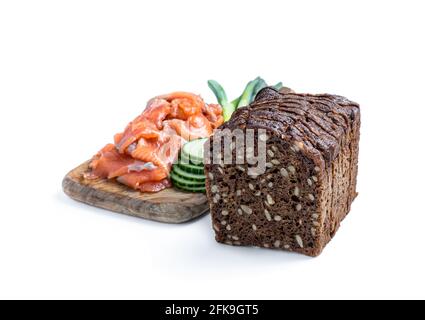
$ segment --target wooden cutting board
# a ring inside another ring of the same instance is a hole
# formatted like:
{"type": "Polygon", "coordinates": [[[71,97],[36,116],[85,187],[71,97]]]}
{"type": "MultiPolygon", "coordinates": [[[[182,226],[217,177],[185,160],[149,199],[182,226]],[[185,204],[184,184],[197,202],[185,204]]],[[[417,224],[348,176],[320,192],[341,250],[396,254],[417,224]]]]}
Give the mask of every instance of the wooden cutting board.
{"type": "Polygon", "coordinates": [[[143,193],[131,189],[115,181],[103,179],[91,180],[86,179],[82,176],[88,169],[88,161],[73,170],[66,175],[62,183],[64,192],[73,199],[93,206],[124,214],[161,222],[172,223],[180,223],[192,220],[207,212],[209,208],[206,195],[198,193],[188,193],[177,190],[173,188],[166,189],[157,193],[143,193]]]}

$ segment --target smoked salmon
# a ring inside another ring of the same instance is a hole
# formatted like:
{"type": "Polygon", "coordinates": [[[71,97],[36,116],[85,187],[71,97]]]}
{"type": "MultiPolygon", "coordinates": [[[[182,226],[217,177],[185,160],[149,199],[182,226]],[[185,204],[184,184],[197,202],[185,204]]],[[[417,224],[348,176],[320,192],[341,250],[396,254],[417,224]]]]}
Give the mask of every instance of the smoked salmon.
{"type": "Polygon", "coordinates": [[[169,176],[173,163],[177,160],[180,150],[185,143],[192,140],[211,136],[214,130],[223,124],[222,107],[216,104],[206,104],[200,96],[192,93],[182,92],[176,92],[159,96],[149,100],[143,113],[127,125],[124,131],[114,136],[114,144],[108,144],[95,155],[89,165],[91,171],[84,176],[88,179],[96,179],[100,178],[115,179],[120,183],[142,192],[157,192],[172,186],[169,176]]]}

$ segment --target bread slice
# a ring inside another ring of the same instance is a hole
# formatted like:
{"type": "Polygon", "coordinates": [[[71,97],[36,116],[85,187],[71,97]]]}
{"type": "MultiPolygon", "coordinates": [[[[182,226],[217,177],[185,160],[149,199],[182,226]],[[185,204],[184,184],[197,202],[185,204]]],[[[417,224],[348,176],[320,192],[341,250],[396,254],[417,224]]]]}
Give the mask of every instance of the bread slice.
{"type": "MultiPolygon", "coordinates": [[[[356,196],[356,185],[358,161],[360,125],[360,112],[359,105],[340,96],[323,94],[319,95],[287,93],[283,94],[267,87],[259,93],[255,102],[247,107],[239,109],[221,129],[238,130],[245,132],[249,129],[253,129],[255,133],[255,145],[266,139],[266,171],[259,175],[253,174],[248,163],[236,164],[237,147],[233,151],[233,160],[231,164],[224,164],[224,161],[213,161],[213,157],[218,155],[211,142],[206,156],[210,163],[206,165],[207,182],[206,183],[213,224],[217,241],[225,244],[274,248],[297,252],[311,256],[317,256],[336,233],[342,221],[348,213],[352,202],[356,196]],[[266,134],[259,134],[261,128],[266,134]]],[[[218,131],[210,140],[221,139],[218,131]]],[[[260,149],[256,145],[255,153],[260,149]]],[[[219,156],[224,150],[218,150],[219,156]]]]}

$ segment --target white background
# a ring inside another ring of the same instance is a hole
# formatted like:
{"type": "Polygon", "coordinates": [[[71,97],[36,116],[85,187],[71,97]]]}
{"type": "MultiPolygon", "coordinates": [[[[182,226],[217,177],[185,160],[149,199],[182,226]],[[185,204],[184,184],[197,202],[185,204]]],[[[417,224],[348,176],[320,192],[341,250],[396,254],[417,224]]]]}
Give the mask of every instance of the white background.
{"type": "Polygon", "coordinates": [[[0,298],[237,298],[241,299],[328,298],[425,298],[425,221],[424,126],[425,22],[423,1],[185,1],[0,1],[0,131],[2,139],[0,197],[0,298]],[[233,98],[241,92],[245,83],[258,75],[271,82],[282,81],[299,92],[340,94],[360,103],[362,108],[361,152],[358,190],[360,194],[336,236],[318,259],[271,250],[229,247],[215,243],[209,216],[185,225],[167,225],[119,215],[74,202],[61,193],[61,181],[66,172],[89,158],[140,112],[150,97],[171,91],[184,90],[199,93],[209,102],[215,101],[205,82],[210,78],[220,80],[233,98]]]}

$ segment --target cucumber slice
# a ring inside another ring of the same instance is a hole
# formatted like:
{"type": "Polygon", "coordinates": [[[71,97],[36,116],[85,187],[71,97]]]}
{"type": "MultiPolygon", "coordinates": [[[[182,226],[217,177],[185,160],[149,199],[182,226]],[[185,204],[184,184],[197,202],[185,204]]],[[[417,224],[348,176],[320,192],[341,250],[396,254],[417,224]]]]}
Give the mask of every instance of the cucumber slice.
{"type": "Polygon", "coordinates": [[[201,138],[203,139],[199,139],[191,141],[185,144],[182,149],[182,155],[185,159],[189,159],[191,163],[198,164],[202,164],[203,162],[204,150],[204,145],[208,138],[201,138]]]}
{"type": "Polygon", "coordinates": [[[174,185],[175,187],[184,191],[195,193],[205,193],[206,191],[205,185],[204,187],[189,187],[181,185],[180,184],[175,182],[174,185]]]}
{"type": "Polygon", "coordinates": [[[204,151],[204,145],[208,138],[204,138],[191,141],[185,144],[181,150],[179,162],[174,164],[170,176],[174,186],[179,189],[190,192],[206,193],[205,183],[206,177],[204,173],[203,157],[204,151]]]}
{"type": "Polygon", "coordinates": [[[174,183],[176,183],[182,186],[193,187],[204,187],[205,189],[205,182],[194,180],[190,180],[183,177],[177,174],[173,171],[172,171],[170,175],[173,182],[174,183]]]}
{"type": "Polygon", "coordinates": [[[175,166],[179,166],[180,169],[190,173],[201,175],[204,175],[204,166],[199,166],[188,163],[177,162],[179,163],[173,165],[175,166]]]}
{"type": "Polygon", "coordinates": [[[205,175],[200,174],[196,174],[190,173],[181,169],[179,165],[174,165],[173,168],[173,172],[177,174],[179,176],[188,180],[192,180],[197,181],[200,183],[205,183],[206,177],[205,175]]]}
{"type": "Polygon", "coordinates": [[[200,159],[196,159],[182,152],[181,151],[179,162],[183,164],[189,164],[193,165],[197,167],[203,167],[203,160],[201,161],[200,159]]]}

